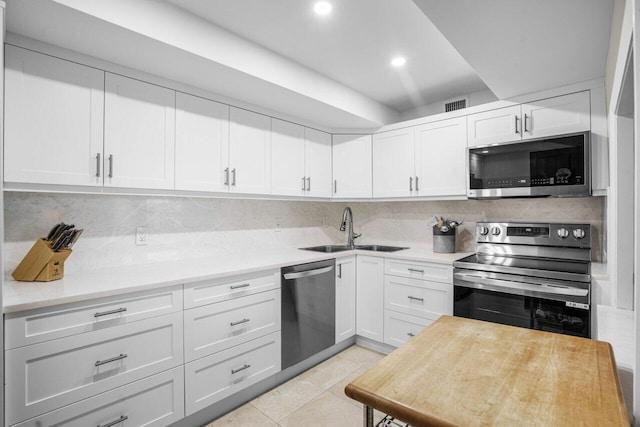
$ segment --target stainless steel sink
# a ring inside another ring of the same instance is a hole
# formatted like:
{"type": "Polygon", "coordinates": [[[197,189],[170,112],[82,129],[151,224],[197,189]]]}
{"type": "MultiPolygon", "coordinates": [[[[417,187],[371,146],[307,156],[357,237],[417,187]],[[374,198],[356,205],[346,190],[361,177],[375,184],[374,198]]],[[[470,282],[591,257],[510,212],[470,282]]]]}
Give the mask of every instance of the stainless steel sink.
{"type": "MultiPolygon", "coordinates": [[[[401,250],[408,249],[408,247],[387,246],[381,245],[356,245],[355,249],[380,252],[393,252],[401,250]]],[[[302,248],[299,249],[314,251],[319,252],[330,253],[350,250],[351,248],[345,245],[324,245],[322,246],[318,246],[302,248]]]]}

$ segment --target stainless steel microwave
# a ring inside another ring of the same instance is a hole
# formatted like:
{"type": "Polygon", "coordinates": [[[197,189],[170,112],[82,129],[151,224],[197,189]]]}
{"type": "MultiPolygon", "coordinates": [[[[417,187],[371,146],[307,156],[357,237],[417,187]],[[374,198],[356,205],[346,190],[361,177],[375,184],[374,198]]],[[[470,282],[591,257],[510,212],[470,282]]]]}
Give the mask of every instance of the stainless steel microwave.
{"type": "Polygon", "coordinates": [[[570,197],[591,195],[590,146],[589,132],[579,133],[504,144],[467,148],[469,164],[468,198],[526,197],[570,197]]]}

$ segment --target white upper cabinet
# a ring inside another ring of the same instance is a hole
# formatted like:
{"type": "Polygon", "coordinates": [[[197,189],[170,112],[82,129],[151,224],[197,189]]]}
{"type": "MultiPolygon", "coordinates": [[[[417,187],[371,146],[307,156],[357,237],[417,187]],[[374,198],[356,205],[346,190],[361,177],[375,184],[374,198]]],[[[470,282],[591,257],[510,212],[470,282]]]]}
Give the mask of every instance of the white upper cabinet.
{"type": "Polygon", "coordinates": [[[331,138],[330,134],[313,129],[305,128],[305,153],[304,160],[306,185],[305,192],[305,196],[330,198],[332,195],[332,187],[331,183],[332,173],[332,159],[331,138]]]}
{"type": "Polygon", "coordinates": [[[269,194],[271,187],[271,117],[238,108],[230,107],[230,131],[229,154],[230,180],[230,191],[240,193],[263,194],[269,194]]]}
{"type": "Polygon", "coordinates": [[[229,106],[206,99],[179,92],[176,92],[176,136],[175,159],[175,189],[180,190],[222,192],[228,191],[229,135],[229,106]]]}
{"type": "Polygon", "coordinates": [[[415,187],[415,194],[419,196],[457,196],[466,194],[466,117],[461,117],[422,125],[415,128],[415,166],[416,170],[415,187]]]}
{"type": "Polygon", "coordinates": [[[549,136],[565,134],[590,130],[590,97],[589,91],[576,93],[542,100],[526,104],[522,104],[523,135],[523,139],[537,138],[549,136]]]}
{"type": "Polygon", "coordinates": [[[414,150],[414,127],[401,129],[373,135],[373,196],[382,198],[391,197],[408,197],[413,195],[415,187],[414,150]]]}
{"type": "Polygon", "coordinates": [[[467,116],[468,128],[468,147],[515,141],[521,139],[520,105],[488,111],[467,116]]]}
{"type": "Polygon", "coordinates": [[[333,196],[337,198],[372,198],[372,139],[371,135],[345,135],[333,135],[332,151],[333,167],[333,196]]]}
{"type": "Polygon", "coordinates": [[[174,189],[175,125],[175,92],[171,90],[151,84],[117,75],[106,73],[105,86],[105,139],[104,144],[105,186],[156,189],[174,189]]]}
{"type": "Polygon", "coordinates": [[[306,189],[305,168],[305,127],[296,124],[272,118],[271,127],[271,193],[276,195],[299,196],[303,195],[306,189]]]}
{"type": "Polygon", "coordinates": [[[103,120],[104,96],[104,72],[99,70],[8,45],[6,49],[5,90],[5,122],[4,177],[5,182],[94,186],[102,186],[103,120]]]}
{"type": "Polygon", "coordinates": [[[468,130],[468,147],[509,142],[586,131],[590,130],[591,126],[590,103],[590,91],[585,91],[576,93],[550,98],[519,105],[488,111],[467,116],[468,130]]]}

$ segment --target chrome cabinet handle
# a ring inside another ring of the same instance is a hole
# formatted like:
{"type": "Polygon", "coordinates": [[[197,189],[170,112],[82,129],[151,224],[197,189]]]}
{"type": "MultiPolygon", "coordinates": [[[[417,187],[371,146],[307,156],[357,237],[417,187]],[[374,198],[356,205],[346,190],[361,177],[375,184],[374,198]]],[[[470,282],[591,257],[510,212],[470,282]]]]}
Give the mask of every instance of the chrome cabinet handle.
{"type": "Polygon", "coordinates": [[[126,354],[121,354],[118,356],[116,356],[112,358],[104,360],[99,360],[95,362],[95,367],[99,366],[113,362],[127,358],[129,356],[126,354]]]}
{"type": "Polygon", "coordinates": [[[415,337],[415,334],[411,332],[409,332],[406,334],[410,337],[415,337]]]}
{"type": "Polygon", "coordinates": [[[100,166],[101,160],[101,154],[99,153],[97,153],[96,158],[96,177],[100,177],[101,175],[101,164],[100,166]]]}
{"type": "Polygon", "coordinates": [[[245,323],[249,322],[251,320],[248,318],[246,318],[239,321],[232,322],[231,321],[230,326],[234,326],[245,323]]]}
{"type": "Polygon", "coordinates": [[[337,193],[337,180],[338,179],[334,180],[334,193],[337,193]]]}
{"type": "Polygon", "coordinates": [[[229,186],[229,168],[227,167],[224,171],[225,175],[225,179],[224,184],[225,186],[229,186]]]}
{"type": "Polygon", "coordinates": [[[233,168],[231,172],[232,174],[232,181],[231,186],[236,186],[236,168],[233,168]]]}
{"type": "Polygon", "coordinates": [[[342,264],[338,264],[338,273],[337,277],[340,278],[342,278],[342,264]]]}
{"type": "Polygon", "coordinates": [[[411,300],[413,300],[422,302],[425,300],[422,298],[411,296],[406,297],[411,300]]]}
{"type": "Polygon", "coordinates": [[[307,186],[306,190],[309,191],[311,191],[311,187],[310,183],[311,181],[311,177],[307,177],[307,186]]]}
{"type": "Polygon", "coordinates": [[[236,369],[232,369],[231,372],[233,374],[235,374],[239,372],[243,371],[251,367],[252,366],[248,364],[244,364],[242,367],[236,369]]]}
{"type": "Polygon", "coordinates": [[[424,274],[424,270],[418,269],[408,268],[408,271],[413,272],[418,272],[424,274]]]}
{"type": "Polygon", "coordinates": [[[518,129],[518,124],[519,118],[516,114],[515,119],[515,134],[519,134],[520,133],[518,129]]]}
{"type": "Polygon", "coordinates": [[[98,317],[125,312],[127,311],[127,308],[124,307],[104,312],[96,312],[94,315],[94,317],[98,317]]]}
{"type": "Polygon", "coordinates": [[[113,178],[113,155],[109,155],[109,159],[108,157],[109,163],[109,172],[108,176],[109,178],[113,178]]]}
{"type": "Polygon", "coordinates": [[[527,124],[529,117],[526,113],[524,116],[524,132],[529,132],[529,130],[527,124]]]}
{"type": "Polygon", "coordinates": [[[417,175],[415,178],[415,190],[418,191],[419,191],[419,178],[417,175]]]}
{"type": "Polygon", "coordinates": [[[248,287],[250,286],[250,283],[244,283],[240,285],[234,285],[230,286],[230,289],[236,289],[248,287]]]}
{"type": "Polygon", "coordinates": [[[305,183],[306,183],[305,177],[302,177],[302,191],[304,192],[306,189],[305,183]]]}
{"type": "Polygon", "coordinates": [[[413,177],[409,177],[409,183],[410,191],[413,191],[413,177]]]}
{"type": "Polygon", "coordinates": [[[111,427],[117,424],[124,422],[124,421],[128,420],[128,416],[124,416],[124,415],[113,421],[109,422],[105,424],[101,424],[96,427],[111,427]]]}

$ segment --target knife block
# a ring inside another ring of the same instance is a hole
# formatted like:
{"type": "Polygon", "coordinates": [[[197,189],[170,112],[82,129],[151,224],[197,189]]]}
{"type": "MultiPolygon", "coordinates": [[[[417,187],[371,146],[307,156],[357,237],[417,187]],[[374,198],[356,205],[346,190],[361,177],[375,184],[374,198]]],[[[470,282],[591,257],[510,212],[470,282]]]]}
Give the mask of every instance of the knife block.
{"type": "Polygon", "coordinates": [[[14,271],[12,275],[15,280],[22,281],[31,281],[46,282],[61,279],[64,274],[64,262],[73,251],[69,249],[61,250],[57,252],[53,251],[48,241],[44,239],[38,239],[14,271]]]}

